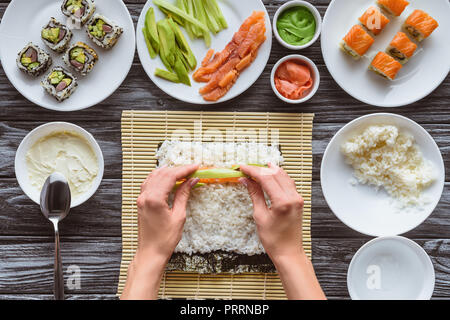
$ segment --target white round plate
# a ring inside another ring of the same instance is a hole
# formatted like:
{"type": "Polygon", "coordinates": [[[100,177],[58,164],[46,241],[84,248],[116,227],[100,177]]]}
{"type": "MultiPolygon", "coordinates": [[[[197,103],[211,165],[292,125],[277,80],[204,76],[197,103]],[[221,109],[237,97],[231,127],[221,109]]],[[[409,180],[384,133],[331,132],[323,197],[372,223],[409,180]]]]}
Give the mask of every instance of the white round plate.
{"type": "Polygon", "coordinates": [[[328,8],[323,21],[321,39],[322,53],[329,72],[342,89],[355,98],[367,104],[383,107],[396,107],[411,104],[425,97],[437,88],[448,75],[450,68],[450,43],[449,39],[450,21],[450,5],[448,0],[413,0],[400,17],[391,19],[391,21],[379,35],[375,37],[375,42],[364,57],[357,62],[340,50],[339,43],[354,24],[358,24],[358,19],[369,6],[374,5],[374,0],[333,0],[328,8]],[[422,9],[437,20],[440,25],[431,36],[419,44],[416,53],[400,71],[395,81],[389,81],[369,70],[368,67],[376,53],[385,50],[406,19],[415,9],[422,9]]]}
{"type": "MultiPolygon", "coordinates": [[[[266,9],[261,0],[233,0],[217,1],[228,24],[228,28],[223,30],[216,35],[212,35],[211,48],[218,52],[222,51],[231,40],[242,24],[254,11],[262,11],[266,12],[266,40],[259,49],[257,57],[249,67],[241,73],[235,84],[225,96],[215,102],[206,102],[200,94],[198,90],[206,84],[193,81],[191,71],[191,87],[183,84],[176,84],[153,75],[157,68],[166,69],[161,61],[159,56],[154,59],[150,58],[142,31],[145,24],[145,16],[150,6],[154,6],[156,19],[158,21],[166,17],[153,3],[152,0],[149,0],[144,7],[139,18],[137,26],[137,50],[144,69],[152,81],[163,91],[167,94],[179,100],[190,103],[197,104],[210,104],[223,102],[232,99],[246,91],[260,76],[266,67],[271,52],[272,42],[272,29],[270,19],[266,9]]],[[[190,39],[184,29],[185,28],[181,28],[197,60],[197,68],[199,67],[207,52],[209,50],[202,39],[190,39]]]]}
{"type": "Polygon", "coordinates": [[[85,139],[90,145],[96,156],[98,161],[98,174],[92,184],[91,188],[85,193],[76,198],[72,198],[71,207],[76,207],[87,201],[96,192],[100,185],[103,177],[104,169],[104,158],[100,147],[93,136],[89,132],[78,126],[70,123],[62,122],[51,122],[38,127],[31,131],[22,141],[16,153],[15,162],[15,173],[19,184],[24,193],[33,201],[38,204],[40,203],[40,191],[30,183],[26,158],[29,149],[39,140],[55,132],[65,131],[70,132],[75,132],[85,139]]]}
{"type": "Polygon", "coordinates": [[[434,290],[435,280],[435,274],[433,265],[431,260],[425,251],[416,243],[404,237],[394,236],[396,237],[385,237],[373,239],[360,248],[353,258],[348,269],[347,280],[348,291],[353,300],[429,300],[432,296],[434,290]]]}
{"type": "Polygon", "coordinates": [[[31,41],[50,54],[53,59],[53,66],[62,66],[67,68],[62,59],[62,54],[57,54],[51,51],[43,42],[40,36],[41,29],[47,24],[52,16],[65,25],[68,18],[62,14],[61,9],[62,1],[48,0],[13,0],[6,9],[0,27],[0,43],[9,45],[0,45],[0,60],[7,76],[13,85],[25,98],[38,105],[48,109],[60,111],[74,111],[84,109],[100,103],[111,95],[121,84],[127,76],[133,62],[135,50],[135,33],[133,21],[124,3],[120,0],[96,0],[96,12],[106,16],[121,26],[124,30],[117,44],[111,50],[104,50],[94,44],[88,37],[84,26],[78,30],[74,29],[71,43],[78,41],[84,42],[93,48],[99,54],[99,59],[92,72],[85,77],[71,70],[78,80],[78,87],[71,97],[62,103],[58,102],[44,91],[40,84],[41,80],[45,75],[36,78],[26,75],[17,68],[16,61],[17,54],[31,41]]]}
{"type": "Polygon", "coordinates": [[[364,116],[349,123],[336,134],[330,142],[324,154],[321,167],[321,183],[324,196],[330,208],[341,221],[349,227],[361,233],[372,236],[391,236],[405,233],[417,227],[433,212],[439,201],[443,191],[445,179],[445,172],[444,163],[439,148],[431,136],[420,125],[409,119],[395,114],[381,113],[364,116]],[[422,206],[402,208],[396,204],[390,196],[382,189],[378,191],[372,186],[358,184],[354,185],[350,182],[354,179],[352,166],[346,163],[345,158],[340,149],[341,145],[356,134],[360,133],[369,126],[379,124],[395,125],[402,131],[413,135],[425,159],[430,160],[434,168],[435,182],[422,192],[429,201],[422,206]]]}

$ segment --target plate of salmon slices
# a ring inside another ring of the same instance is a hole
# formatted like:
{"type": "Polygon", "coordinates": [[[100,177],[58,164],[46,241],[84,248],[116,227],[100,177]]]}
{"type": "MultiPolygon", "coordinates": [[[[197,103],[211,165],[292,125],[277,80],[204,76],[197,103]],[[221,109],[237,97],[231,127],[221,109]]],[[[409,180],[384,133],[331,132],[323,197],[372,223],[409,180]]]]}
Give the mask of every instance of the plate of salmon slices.
{"type": "Polygon", "coordinates": [[[398,107],[415,103],[432,93],[446,78],[450,70],[450,43],[448,39],[448,30],[450,30],[450,4],[448,0],[437,0],[433,1],[423,0],[334,0],[330,3],[323,20],[321,39],[322,53],[327,67],[334,80],[351,96],[367,104],[382,107],[398,107]]]}
{"type": "Polygon", "coordinates": [[[196,67],[189,73],[190,85],[183,83],[176,83],[155,75],[156,70],[167,70],[167,66],[158,55],[155,59],[150,56],[146,40],[142,30],[146,26],[145,22],[149,8],[153,8],[156,22],[168,17],[150,0],[144,6],[139,19],[137,29],[137,48],[140,60],[146,73],[156,86],[172,97],[182,101],[194,104],[211,104],[225,102],[238,96],[250,88],[263,72],[270,56],[272,44],[272,30],[270,18],[264,5],[261,0],[252,0],[240,1],[236,0],[216,1],[226,21],[227,27],[215,34],[211,34],[211,42],[209,47],[203,39],[191,38],[189,33],[183,26],[179,26],[197,62],[196,67]]]}

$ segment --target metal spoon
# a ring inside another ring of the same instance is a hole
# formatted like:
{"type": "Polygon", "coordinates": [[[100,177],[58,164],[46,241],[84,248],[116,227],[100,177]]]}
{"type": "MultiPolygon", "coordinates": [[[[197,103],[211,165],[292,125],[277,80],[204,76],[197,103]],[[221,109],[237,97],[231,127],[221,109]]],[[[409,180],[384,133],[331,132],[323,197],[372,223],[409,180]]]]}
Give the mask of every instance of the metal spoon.
{"type": "Polygon", "coordinates": [[[64,283],[61,258],[60,253],[59,234],[58,223],[68,215],[71,204],[71,195],[68,183],[65,177],[59,173],[52,173],[47,179],[42,189],[40,197],[40,205],[43,215],[53,224],[55,232],[55,250],[54,273],[54,296],[55,300],[64,300],[64,283]]]}

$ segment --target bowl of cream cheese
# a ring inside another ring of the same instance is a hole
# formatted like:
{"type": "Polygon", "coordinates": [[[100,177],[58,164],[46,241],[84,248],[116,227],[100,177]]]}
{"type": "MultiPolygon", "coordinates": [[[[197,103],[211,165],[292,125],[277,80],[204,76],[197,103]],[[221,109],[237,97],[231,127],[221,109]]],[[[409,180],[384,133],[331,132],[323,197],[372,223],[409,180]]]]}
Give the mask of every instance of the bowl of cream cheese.
{"type": "Polygon", "coordinates": [[[59,172],[65,176],[69,184],[72,198],[71,207],[76,207],[87,201],[97,190],[102,180],[104,171],[104,161],[102,152],[98,144],[92,135],[82,128],[73,124],[64,122],[52,122],[38,127],[30,132],[22,141],[16,153],[15,162],[15,169],[16,177],[21,188],[28,197],[36,203],[40,204],[40,193],[43,185],[49,175],[55,172],[59,172]]]}

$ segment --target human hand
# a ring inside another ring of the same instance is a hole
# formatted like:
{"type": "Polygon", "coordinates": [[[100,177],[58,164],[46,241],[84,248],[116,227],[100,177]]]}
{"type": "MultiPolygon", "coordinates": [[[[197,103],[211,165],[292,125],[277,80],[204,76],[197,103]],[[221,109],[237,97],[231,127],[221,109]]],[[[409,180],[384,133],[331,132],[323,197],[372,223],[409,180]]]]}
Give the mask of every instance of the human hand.
{"type": "Polygon", "coordinates": [[[260,239],[267,253],[275,264],[280,258],[304,255],[302,244],[302,225],[303,207],[304,203],[303,199],[298,193],[294,182],[283,169],[273,164],[269,164],[269,168],[265,168],[243,165],[240,167],[242,172],[251,178],[242,178],[240,181],[247,187],[253,203],[254,209],[254,217],[260,239]],[[267,206],[263,190],[269,196],[271,204],[270,208],[267,206]]]}
{"type": "Polygon", "coordinates": [[[175,194],[172,208],[169,207],[168,201],[169,195],[175,186],[176,182],[187,177],[193,173],[198,169],[198,165],[191,165],[187,166],[172,168],[164,167],[154,170],[143,183],[141,187],[141,193],[137,200],[139,223],[138,246],[138,253],[149,253],[154,257],[160,257],[168,260],[181,239],[184,225],[186,220],[186,207],[192,187],[198,183],[198,179],[189,179],[178,188],[175,194]]]}

